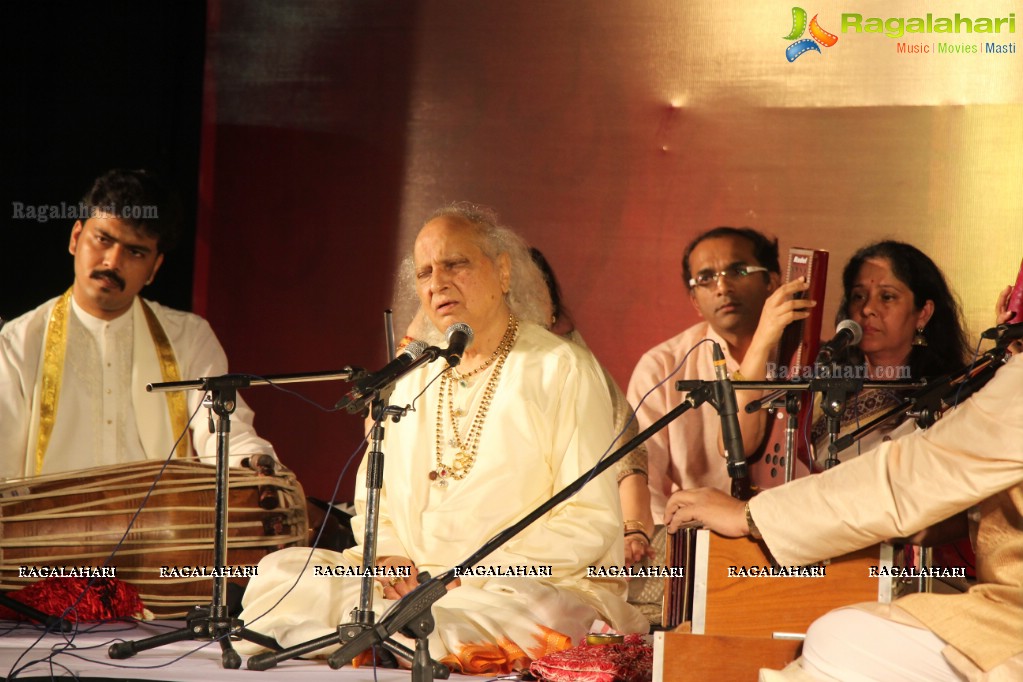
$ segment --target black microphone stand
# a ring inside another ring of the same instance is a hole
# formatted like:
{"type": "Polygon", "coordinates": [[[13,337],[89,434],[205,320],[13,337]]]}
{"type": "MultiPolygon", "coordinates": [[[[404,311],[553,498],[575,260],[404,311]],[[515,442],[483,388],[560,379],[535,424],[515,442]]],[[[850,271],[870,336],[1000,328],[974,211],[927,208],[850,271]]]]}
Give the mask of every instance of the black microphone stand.
{"type": "MultiPolygon", "coordinates": [[[[795,476],[795,465],[797,458],[797,435],[799,427],[799,415],[802,403],[803,390],[791,390],[787,388],[776,389],[759,399],[754,400],[744,405],[744,410],[748,413],[753,413],[761,409],[778,410],[785,410],[786,416],[786,424],[784,433],[785,443],[784,465],[783,478],[786,483],[792,481],[795,476]]],[[[750,389],[750,387],[739,383],[737,390],[750,389]]],[[[768,456],[763,453],[759,456],[768,456]]]]}
{"type": "Polygon", "coordinates": [[[849,395],[858,393],[864,388],[864,382],[863,378],[850,379],[840,378],[832,379],[813,379],[810,383],[810,390],[822,392],[821,408],[827,421],[829,439],[829,451],[824,466],[826,470],[837,466],[840,462],[834,449],[830,447],[838,438],[841,428],[841,417],[848,399],[849,395]]]}
{"type": "MultiPolygon", "coordinates": [[[[380,492],[383,486],[384,456],[382,445],[384,434],[383,422],[389,417],[396,423],[407,411],[403,408],[397,408],[387,404],[393,383],[387,390],[375,392],[370,404],[370,412],[374,421],[367,456],[366,487],[367,493],[359,605],[351,611],[351,622],[338,625],[335,633],[284,649],[277,646],[267,647],[274,650],[252,656],[246,661],[249,670],[267,670],[284,661],[313,652],[326,646],[346,643],[356,639],[365,632],[374,628],[376,613],[372,610],[374,595],[374,572],[379,521],[380,492]]],[[[379,644],[386,650],[412,663],[414,681],[449,678],[450,669],[429,657],[428,636],[433,628],[432,617],[423,619],[404,633],[416,639],[415,651],[388,637],[381,638],[379,644]]],[[[428,573],[419,574],[428,578],[428,573]]]]}
{"type": "MultiPolygon", "coordinates": [[[[725,386],[723,381],[719,380],[710,381],[702,380],[678,380],[675,385],[676,390],[688,392],[687,401],[692,401],[692,407],[698,407],[705,402],[711,404],[720,415],[727,401],[735,402],[734,393],[729,393],[734,388],[725,386]]],[[[750,481],[748,467],[744,453],[740,451],[736,453],[729,452],[726,468],[731,481],[731,495],[737,499],[748,500],[752,495],[752,487],[750,481]]],[[[733,387],[742,382],[731,382],[733,387]]]]}
{"type": "MultiPolygon", "coordinates": [[[[368,408],[374,421],[367,456],[366,490],[367,497],[359,605],[351,611],[351,622],[339,624],[335,633],[284,649],[275,642],[270,651],[250,657],[246,663],[249,670],[268,670],[280,662],[310,653],[326,646],[348,642],[374,626],[376,614],[372,609],[373,604],[376,550],[379,521],[380,492],[383,486],[384,456],[382,445],[384,434],[383,422],[388,418],[397,423],[406,413],[407,409],[390,406],[388,400],[398,379],[415,369],[440,357],[445,357],[451,366],[457,365],[461,358],[432,346],[426,348],[406,365],[382,378],[377,375],[367,377],[357,376],[356,397],[347,397],[337,404],[351,413],[362,413],[368,408]]],[[[407,632],[417,643],[415,652],[398,642],[388,639],[380,642],[384,649],[413,663],[413,680],[447,679],[451,672],[447,667],[431,659],[428,652],[428,636],[433,628],[432,619],[407,632]]]]}
{"type": "Polygon", "coordinates": [[[241,657],[233,648],[230,640],[240,638],[268,648],[279,648],[278,644],[270,637],[245,629],[241,620],[229,616],[226,600],[227,579],[224,575],[227,564],[228,535],[227,530],[228,516],[230,415],[236,410],[237,389],[259,384],[339,379],[350,380],[353,370],[347,368],[342,370],[309,374],[292,374],[258,378],[246,375],[227,375],[196,380],[148,384],[147,391],[157,392],[195,389],[211,393],[205,403],[218,417],[216,421],[217,453],[215,493],[214,548],[214,573],[211,603],[205,607],[196,607],[186,617],[185,627],[144,639],[119,642],[109,646],[108,657],[115,659],[125,659],[143,651],[183,640],[221,641],[223,668],[236,669],[241,665],[241,657]]]}
{"type": "MultiPolygon", "coordinates": [[[[10,610],[20,614],[31,620],[37,621],[45,627],[46,632],[61,632],[66,633],[72,630],[72,623],[60,616],[52,616],[41,611],[29,605],[16,600],[8,596],[8,592],[0,592],[0,606],[4,606],[10,610]]],[[[2,327],[3,320],[0,320],[0,327],[2,327]]]]}
{"type": "MultiPolygon", "coordinates": [[[[817,391],[825,395],[822,409],[829,420],[829,431],[833,440],[840,427],[840,416],[849,393],[853,393],[863,389],[880,389],[913,390],[922,389],[927,385],[923,382],[891,381],[865,381],[861,379],[833,378],[824,377],[805,381],[776,380],[772,381],[732,381],[735,390],[756,390],[773,392],[763,398],[752,402],[743,409],[754,411],[765,406],[775,406],[783,399],[789,416],[786,428],[786,483],[794,476],[795,452],[795,438],[798,427],[798,412],[802,394],[807,391],[817,391]]],[[[841,445],[850,436],[845,436],[829,444],[829,469],[838,463],[836,453],[849,445],[841,445]],[[842,446],[834,450],[836,443],[842,446]]],[[[700,381],[680,381],[676,383],[677,390],[688,390],[692,386],[698,385],[700,381]]]]}
{"type": "MultiPolygon", "coordinates": [[[[414,632],[427,628],[432,629],[433,619],[430,610],[433,604],[446,594],[448,585],[469,568],[503,545],[527,527],[579,491],[591,480],[605,471],[682,414],[710,400],[713,392],[713,382],[700,382],[704,384],[692,391],[683,402],[599,462],[593,467],[522,518],[495,536],[464,561],[435,578],[421,572],[419,586],[399,601],[376,625],[361,632],[328,658],[330,667],[337,669],[352,661],[362,652],[384,641],[396,632],[414,632]]],[[[311,651],[336,642],[336,637],[332,635],[309,642],[306,646],[311,651]]],[[[428,678],[413,676],[414,682],[428,682],[428,678]]]]}
{"type": "Polygon", "coordinates": [[[832,442],[829,448],[832,456],[849,447],[893,418],[905,414],[915,419],[921,428],[929,428],[939,419],[949,399],[964,400],[987,383],[1007,360],[1009,356],[1007,348],[1009,340],[981,354],[978,361],[966,367],[925,383],[923,387],[897,405],[863,426],[832,442]]]}
{"type": "MultiPolygon", "coordinates": [[[[802,391],[778,389],[760,399],[749,402],[743,409],[748,413],[752,413],[761,409],[778,410],[785,410],[786,416],[786,422],[784,434],[785,444],[783,462],[784,466],[783,477],[783,482],[791,482],[795,476],[795,465],[797,457],[797,434],[799,426],[799,414],[802,402],[802,391]]],[[[755,457],[768,455],[755,453],[755,457]]]]}

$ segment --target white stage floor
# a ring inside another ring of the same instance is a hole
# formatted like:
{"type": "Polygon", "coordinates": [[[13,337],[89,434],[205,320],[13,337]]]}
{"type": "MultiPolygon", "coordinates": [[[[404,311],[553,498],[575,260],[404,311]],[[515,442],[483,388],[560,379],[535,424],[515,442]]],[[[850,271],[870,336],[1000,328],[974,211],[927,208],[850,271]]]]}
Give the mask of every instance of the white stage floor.
{"type": "MultiPolygon", "coordinates": [[[[224,670],[221,665],[220,644],[197,641],[177,642],[139,653],[127,660],[113,660],[106,655],[108,646],[117,641],[142,639],[181,627],[184,621],[160,621],[141,623],[83,624],[75,635],[42,634],[42,629],[31,625],[0,621],[0,680],[65,678],[76,679],[156,680],[180,682],[229,680],[255,682],[277,682],[286,680],[350,682],[363,681],[410,682],[411,672],[401,670],[345,667],[339,670],[332,670],[325,660],[289,660],[268,671],[246,670],[244,656],[240,670],[224,670]]],[[[453,674],[452,680],[484,680],[496,678],[466,676],[453,674]]]]}

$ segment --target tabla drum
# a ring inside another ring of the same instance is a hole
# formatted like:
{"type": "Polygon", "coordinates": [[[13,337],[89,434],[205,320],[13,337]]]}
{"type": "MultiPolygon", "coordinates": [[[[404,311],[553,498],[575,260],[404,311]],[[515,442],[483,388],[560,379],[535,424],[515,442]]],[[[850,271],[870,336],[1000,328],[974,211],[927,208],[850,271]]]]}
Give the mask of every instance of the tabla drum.
{"type": "MultiPolygon", "coordinates": [[[[160,475],[164,462],[144,461],[3,482],[0,486],[0,590],[16,590],[49,575],[73,573],[81,567],[114,567],[116,577],[136,586],[146,607],[158,618],[182,618],[193,606],[209,604],[212,594],[212,568],[214,564],[215,467],[192,461],[172,461],[160,475]]],[[[308,531],[304,491],[289,470],[268,477],[240,467],[229,471],[227,557],[229,581],[244,584],[261,558],[276,549],[307,544],[308,531]]]]}

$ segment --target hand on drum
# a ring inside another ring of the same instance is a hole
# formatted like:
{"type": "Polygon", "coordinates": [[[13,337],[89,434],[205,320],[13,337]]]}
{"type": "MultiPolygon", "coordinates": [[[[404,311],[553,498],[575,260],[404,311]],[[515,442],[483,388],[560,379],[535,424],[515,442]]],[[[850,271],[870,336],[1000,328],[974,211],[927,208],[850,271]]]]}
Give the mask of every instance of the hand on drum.
{"type": "Polygon", "coordinates": [[[745,503],[716,489],[700,488],[700,489],[676,491],[668,500],[665,511],[665,522],[670,533],[675,533],[682,525],[699,525],[727,537],[741,537],[749,534],[749,528],[745,516],[745,503]]]}
{"type": "Polygon", "coordinates": [[[242,460],[242,465],[262,475],[275,475],[276,460],[272,456],[265,454],[258,454],[256,455],[250,455],[242,460]]]}

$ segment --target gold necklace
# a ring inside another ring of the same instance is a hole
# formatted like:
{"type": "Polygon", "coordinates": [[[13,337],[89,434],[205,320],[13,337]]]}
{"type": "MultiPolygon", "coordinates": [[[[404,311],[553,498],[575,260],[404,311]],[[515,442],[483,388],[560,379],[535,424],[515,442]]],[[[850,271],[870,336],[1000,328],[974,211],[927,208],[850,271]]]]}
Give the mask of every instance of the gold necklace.
{"type": "Polygon", "coordinates": [[[514,316],[510,315],[507,329],[495,352],[479,367],[463,375],[454,368],[450,368],[442,373],[438,387],[440,399],[438,407],[435,435],[436,468],[429,473],[430,480],[439,487],[446,487],[449,479],[460,480],[469,474],[476,460],[483,426],[493,398],[504,363],[517,338],[518,323],[514,316]],[[464,439],[459,434],[457,418],[463,415],[454,405],[454,385],[457,380],[463,387],[467,385],[465,380],[483,371],[493,364],[494,368],[485,386],[477,412],[464,439]],[[443,460],[444,430],[444,413],[449,413],[453,435],[450,443],[457,451],[451,465],[445,464],[443,460]]]}
{"type": "MultiPolygon", "coordinates": [[[[486,370],[498,358],[509,339],[509,331],[517,332],[517,322],[513,316],[509,316],[509,323],[504,336],[492,355],[481,365],[475,369],[463,374],[460,373],[456,367],[449,367],[450,374],[458,382],[461,387],[465,388],[471,385],[470,378],[479,374],[486,370]]],[[[514,343],[513,337],[510,343],[514,343]]]]}

